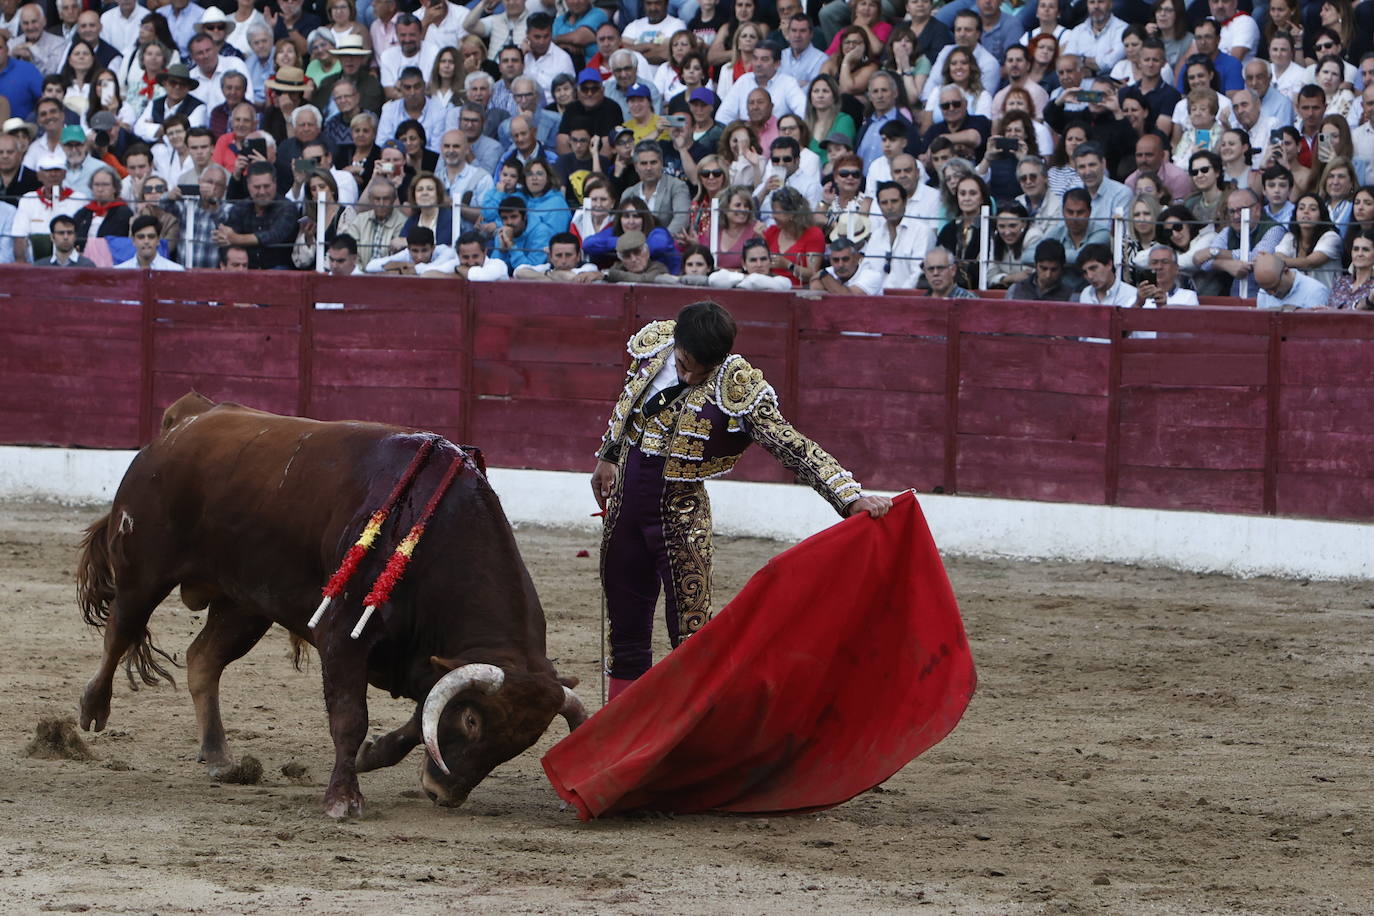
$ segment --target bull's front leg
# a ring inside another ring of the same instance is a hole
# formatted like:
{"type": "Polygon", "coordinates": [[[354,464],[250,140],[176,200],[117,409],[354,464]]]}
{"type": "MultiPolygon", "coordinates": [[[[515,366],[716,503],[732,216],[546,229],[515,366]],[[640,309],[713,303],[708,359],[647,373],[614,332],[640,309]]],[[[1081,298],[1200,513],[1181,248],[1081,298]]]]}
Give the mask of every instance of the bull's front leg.
{"type": "Polygon", "coordinates": [[[368,713],[367,709],[366,644],[361,645],[349,638],[346,630],[325,638],[320,647],[325,699],[336,756],[325,798],[325,814],[332,818],[361,817],[363,813],[363,798],[358,781],[356,760],[367,731],[368,713]]]}
{"type": "Polygon", "coordinates": [[[356,768],[358,772],[365,772],[397,764],[412,750],[422,742],[422,704],[417,704],[415,712],[409,721],[399,728],[387,734],[374,738],[369,738],[361,747],[356,757],[356,768]]]}

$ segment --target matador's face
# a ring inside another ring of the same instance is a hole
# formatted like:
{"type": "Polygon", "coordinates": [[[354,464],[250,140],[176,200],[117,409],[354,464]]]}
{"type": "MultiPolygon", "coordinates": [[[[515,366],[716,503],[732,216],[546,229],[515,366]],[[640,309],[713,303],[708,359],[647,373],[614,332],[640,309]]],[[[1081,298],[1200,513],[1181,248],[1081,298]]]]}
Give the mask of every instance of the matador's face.
{"type": "Polygon", "coordinates": [[[710,372],[710,367],[705,366],[696,360],[681,347],[677,347],[674,351],[674,356],[676,371],[680,381],[689,385],[694,385],[702,383],[710,372]]]}

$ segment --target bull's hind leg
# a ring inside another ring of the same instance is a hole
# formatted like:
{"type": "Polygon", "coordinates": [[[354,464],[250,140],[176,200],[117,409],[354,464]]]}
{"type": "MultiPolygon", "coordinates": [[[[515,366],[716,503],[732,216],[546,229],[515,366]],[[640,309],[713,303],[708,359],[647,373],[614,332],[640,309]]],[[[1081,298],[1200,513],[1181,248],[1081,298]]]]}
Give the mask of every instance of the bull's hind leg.
{"type": "Polygon", "coordinates": [[[200,762],[207,764],[213,777],[234,763],[228,748],[219,706],[219,683],[224,668],[251,650],[273,624],[268,619],[246,611],[223,598],[217,598],[210,603],[205,625],[190,646],[187,653],[188,685],[193,699],[201,737],[200,762]]]}
{"type": "Polygon", "coordinates": [[[105,626],[103,652],[99,668],[84,690],[80,710],[81,727],[86,730],[103,731],[109,716],[113,677],[121,661],[130,650],[147,640],[147,623],[154,610],[170,592],[174,582],[141,582],[131,571],[116,578],[118,583],[105,626]]]}

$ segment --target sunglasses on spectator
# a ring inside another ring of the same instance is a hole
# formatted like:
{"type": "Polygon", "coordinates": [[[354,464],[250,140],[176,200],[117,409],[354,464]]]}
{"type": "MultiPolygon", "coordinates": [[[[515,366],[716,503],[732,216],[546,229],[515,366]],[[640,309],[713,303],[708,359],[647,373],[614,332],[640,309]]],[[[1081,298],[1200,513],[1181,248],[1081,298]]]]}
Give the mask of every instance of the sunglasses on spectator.
{"type": "Polygon", "coordinates": [[[223,23],[201,23],[203,30],[212,30],[221,31],[226,29],[226,25],[223,23]]]}
{"type": "Polygon", "coordinates": [[[950,110],[963,107],[964,103],[962,100],[953,100],[940,102],[940,110],[950,110]]]}
{"type": "Polygon", "coordinates": [[[1325,51],[1334,49],[1336,46],[1335,42],[1328,41],[1316,44],[1314,48],[1318,51],[1325,51]]]}
{"type": "Polygon", "coordinates": [[[1210,173],[1212,169],[1210,165],[1206,165],[1190,169],[1189,172],[1190,176],[1196,176],[1210,173]]]}
{"type": "Polygon", "coordinates": [[[1024,173],[1017,176],[1017,180],[1022,183],[1036,179],[1040,177],[1038,172],[1033,173],[1024,173]]]}
{"type": "Polygon", "coordinates": [[[772,163],[777,164],[791,164],[794,160],[794,156],[772,156],[771,159],[772,163]]]}
{"type": "Polygon", "coordinates": [[[855,169],[840,169],[835,172],[837,177],[852,179],[853,178],[861,178],[863,174],[861,170],[855,169]]]}
{"type": "Polygon", "coordinates": [[[1171,234],[1180,231],[1185,227],[1182,223],[1171,223],[1164,226],[1166,232],[1171,234]]]}
{"type": "Polygon", "coordinates": [[[150,184],[145,184],[143,189],[145,192],[162,193],[167,192],[169,186],[161,184],[150,184]]]}
{"type": "Polygon", "coordinates": [[[725,173],[720,169],[698,169],[698,175],[707,178],[712,178],[723,177],[725,173]]]}

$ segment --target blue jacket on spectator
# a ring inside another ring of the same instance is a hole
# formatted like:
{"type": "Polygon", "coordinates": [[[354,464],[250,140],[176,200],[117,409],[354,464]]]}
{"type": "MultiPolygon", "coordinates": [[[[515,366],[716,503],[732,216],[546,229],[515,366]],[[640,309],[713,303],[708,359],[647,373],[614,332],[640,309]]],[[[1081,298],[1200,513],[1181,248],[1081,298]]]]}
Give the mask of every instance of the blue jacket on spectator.
{"type": "Polygon", "coordinates": [[[572,211],[566,199],[558,190],[551,188],[538,197],[532,197],[527,193],[522,195],[527,202],[528,221],[531,227],[541,226],[547,229],[550,237],[554,234],[567,231],[571,221],[572,211]]]}
{"type": "MultiPolygon", "coordinates": [[[[667,267],[670,273],[679,274],[681,269],[681,256],[670,233],[662,227],[656,227],[647,236],[652,260],[661,262],[667,267]]],[[[616,244],[618,236],[615,232],[615,224],[611,223],[601,231],[583,240],[583,251],[587,259],[599,263],[612,263],[616,258],[616,244]]]]}
{"type": "Polygon", "coordinates": [[[520,266],[537,266],[547,263],[548,259],[546,249],[552,234],[539,225],[531,223],[523,234],[515,238],[509,250],[502,250],[495,238],[492,243],[491,255],[505,262],[512,272],[520,266]]]}

